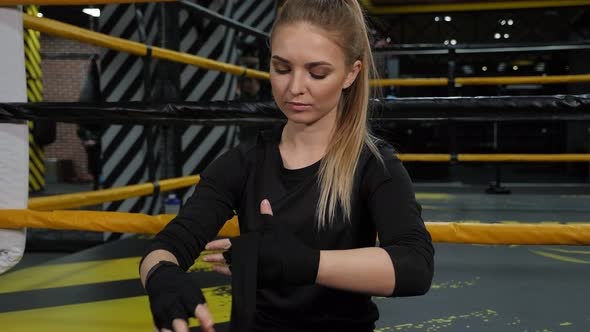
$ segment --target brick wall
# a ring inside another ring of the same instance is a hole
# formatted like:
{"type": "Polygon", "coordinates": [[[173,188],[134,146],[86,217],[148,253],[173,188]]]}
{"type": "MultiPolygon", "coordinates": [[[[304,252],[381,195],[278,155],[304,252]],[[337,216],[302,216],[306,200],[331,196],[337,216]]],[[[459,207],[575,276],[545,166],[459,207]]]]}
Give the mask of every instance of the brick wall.
{"type": "MultiPolygon", "coordinates": [[[[77,102],[88,71],[91,55],[99,52],[100,48],[64,39],[45,35],[40,38],[41,48],[44,96],[44,101],[51,102],[77,102]]],[[[59,160],[73,160],[73,174],[67,174],[75,181],[88,181],[92,179],[87,170],[87,156],[81,142],[76,133],[77,125],[72,123],[58,123],[56,141],[44,148],[46,158],[55,158],[59,160]]]]}

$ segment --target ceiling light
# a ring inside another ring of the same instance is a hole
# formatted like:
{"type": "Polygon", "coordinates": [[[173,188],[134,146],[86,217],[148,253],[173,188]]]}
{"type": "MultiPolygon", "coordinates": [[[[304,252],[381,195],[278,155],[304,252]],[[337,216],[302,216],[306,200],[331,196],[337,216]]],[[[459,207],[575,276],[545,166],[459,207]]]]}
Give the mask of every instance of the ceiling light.
{"type": "Polygon", "coordinates": [[[535,65],[534,70],[538,72],[544,72],[545,70],[545,64],[544,62],[540,62],[535,65]]]}
{"type": "Polygon", "coordinates": [[[495,39],[500,39],[501,38],[501,34],[499,33],[495,33],[494,36],[495,39]]]}
{"type": "Polygon", "coordinates": [[[458,42],[454,39],[453,38],[450,42],[451,45],[456,45],[457,43],[458,42]]]}
{"type": "Polygon", "coordinates": [[[516,70],[514,71],[518,70],[519,67],[515,65],[514,67],[513,65],[513,70],[516,70]]]}
{"type": "Polygon", "coordinates": [[[36,14],[37,17],[42,18],[44,16],[43,13],[39,12],[36,14]]]}
{"type": "Polygon", "coordinates": [[[510,37],[508,33],[505,33],[504,36],[505,39],[508,39],[510,37]]]}
{"type": "Polygon", "coordinates": [[[434,19],[435,22],[439,22],[440,21],[440,17],[438,16],[437,15],[434,19]]]}
{"type": "Polygon", "coordinates": [[[509,19],[507,23],[509,24],[507,25],[513,25],[514,23],[515,22],[511,19],[509,19]]]}
{"type": "Polygon", "coordinates": [[[487,71],[488,67],[487,69],[487,66],[483,66],[482,69],[482,71],[485,71],[483,72],[487,71]]]}
{"type": "Polygon", "coordinates": [[[449,16],[445,16],[444,19],[446,22],[449,22],[453,19],[449,16]]]}
{"type": "Polygon", "coordinates": [[[98,8],[84,8],[82,11],[86,14],[87,14],[94,17],[100,17],[100,9],[98,8]]]}

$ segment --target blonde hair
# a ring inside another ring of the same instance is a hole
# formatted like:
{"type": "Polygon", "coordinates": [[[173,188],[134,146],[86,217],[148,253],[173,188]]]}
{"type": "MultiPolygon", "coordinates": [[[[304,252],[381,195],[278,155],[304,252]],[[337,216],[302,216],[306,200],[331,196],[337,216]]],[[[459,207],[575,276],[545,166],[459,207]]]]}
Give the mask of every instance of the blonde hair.
{"type": "Polygon", "coordinates": [[[319,229],[332,225],[339,209],[345,221],[350,221],[351,209],[351,200],[355,174],[361,153],[366,146],[381,160],[376,143],[376,139],[372,136],[368,127],[368,108],[371,90],[369,84],[370,78],[375,77],[375,69],[363,11],[357,0],[287,0],[283,5],[272,28],[271,37],[279,26],[303,22],[307,22],[325,30],[344,52],[347,67],[351,68],[356,60],[362,61],[361,69],[352,85],[343,91],[342,97],[339,103],[336,127],[329,146],[320,166],[318,177],[320,188],[320,197],[317,208],[317,220],[319,229]]]}

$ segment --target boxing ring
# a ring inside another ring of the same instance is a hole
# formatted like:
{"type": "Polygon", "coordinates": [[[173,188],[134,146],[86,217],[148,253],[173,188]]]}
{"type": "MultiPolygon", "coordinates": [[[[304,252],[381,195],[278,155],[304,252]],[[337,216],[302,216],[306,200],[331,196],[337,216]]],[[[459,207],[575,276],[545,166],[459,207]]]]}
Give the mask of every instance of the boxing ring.
{"type": "MultiPolygon", "coordinates": [[[[587,191],[571,195],[544,193],[520,193],[509,196],[490,196],[474,191],[437,192],[432,188],[422,192],[418,186],[417,198],[423,207],[423,216],[435,243],[435,275],[432,288],[426,296],[411,298],[375,298],[381,314],[376,331],[590,331],[590,246],[590,195],[587,191]]],[[[135,233],[134,237],[110,242],[36,266],[13,270],[0,276],[0,325],[3,331],[145,331],[152,328],[147,297],[138,279],[138,264],[151,235],[159,231],[174,216],[84,210],[87,206],[192,187],[199,182],[197,175],[95,191],[29,199],[28,209],[0,210],[0,228],[15,229],[22,227],[103,232],[135,233]]],[[[272,103],[205,102],[180,104],[112,103],[99,105],[72,103],[0,103],[0,121],[48,119],[66,122],[94,122],[179,125],[184,124],[270,124],[285,121],[272,103]]],[[[559,96],[451,98],[407,98],[373,101],[373,121],[525,121],[533,116],[537,119],[575,121],[590,121],[590,95],[561,95],[559,96]]],[[[258,79],[268,79],[267,73],[87,31],[51,20],[24,15],[24,25],[29,28],[138,55],[177,61],[205,68],[258,79]]],[[[450,154],[398,154],[403,162],[453,163],[570,162],[589,163],[590,154],[450,154]]],[[[218,332],[229,328],[231,294],[229,278],[215,273],[199,258],[190,269],[203,287],[218,332]]],[[[590,75],[571,75],[567,77],[466,78],[461,84],[539,83],[544,84],[590,82],[590,75]]],[[[374,81],[373,85],[449,85],[449,78],[395,79],[374,81]]],[[[228,220],[219,237],[239,235],[238,219],[228,220]]],[[[199,331],[193,320],[191,330],[199,331]]]]}

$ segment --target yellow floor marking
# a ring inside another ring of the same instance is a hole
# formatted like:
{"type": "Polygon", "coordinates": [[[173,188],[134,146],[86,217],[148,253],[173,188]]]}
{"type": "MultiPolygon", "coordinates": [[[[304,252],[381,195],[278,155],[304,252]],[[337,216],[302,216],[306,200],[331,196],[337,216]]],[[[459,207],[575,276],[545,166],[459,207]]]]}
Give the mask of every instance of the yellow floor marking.
{"type": "MultiPolygon", "coordinates": [[[[141,257],[131,257],[127,258],[60,264],[36,266],[20,270],[0,276],[0,293],[71,286],[113,281],[133,279],[139,278],[138,271],[138,265],[141,257]]],[[[200,256],[191,270],[207,271],[211,269],[211,264],[203,262],[200,256]]]]}
{"type": "Polygon", "coordinates": [[[575,250],[556,248],[546,248],[546,250],[548,250],[562,253],[575,254],[590,255],[590,250],[575,250]]]}
{"type": "MultiPolygon", "coordinates": [[[[149,305],[147,296],[140,296],[128,298],[46,308],[4,313],[0,313],[0,325],[5,332],[77,332],[81,331],[90,332],[138,332],[153,331],[151,315],[149,311],[149,305]]],[[[231,297],[228,292],[228,285],[203,289],[210,310],[216,323],[223,323],[229,321],[231,309],[231,297]]],[[[191,326],[198,326],[196,320],[191,320],[191,326]]]]}
{"type": "Polygon", "coordinates": [[[559,255],[542,251],[534,250],[530,251],[538,255],[553,259],[560,261],[572,263],[583,264],[590,264],[590,262],[588,261],[583,260],[575,258],[559,255]]]}
{"type": "Polygon", "coordinates": [[[374,330],[376,332],[401,331],[424,331],[431,332],[441,330],[449,330],[449,328],[464,326],[469,329],[470,327],[462,320],[470,320],[477,319],[486,322],[498,316],[498,313],[490,309],[458,315],[431,319],[427,321],[423,321],[418,323],[405,323],[392,326],[379,327],[374,330]]]}

